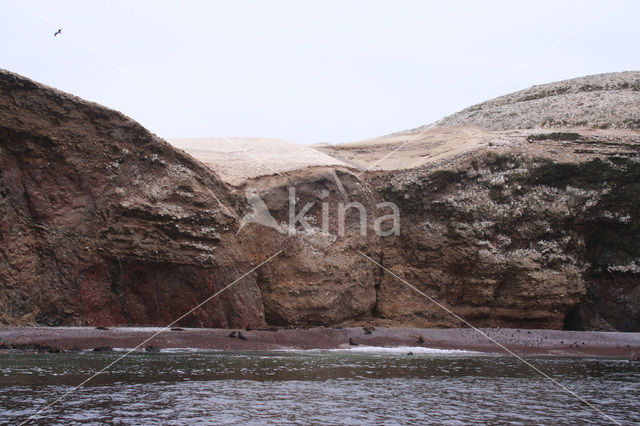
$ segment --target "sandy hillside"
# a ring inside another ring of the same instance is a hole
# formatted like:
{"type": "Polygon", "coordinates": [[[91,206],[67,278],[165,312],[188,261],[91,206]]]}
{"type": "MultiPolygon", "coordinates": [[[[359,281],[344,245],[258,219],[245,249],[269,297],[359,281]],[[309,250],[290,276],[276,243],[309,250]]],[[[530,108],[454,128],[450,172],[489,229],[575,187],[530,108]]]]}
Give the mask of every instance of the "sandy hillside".
{"type": "Polygon", "coordinates": [[[495,98],[470,107],[439,120],[433,125],[440,127],[475,126],[493,130],[571,127],[584,127],[606,129],[640,129],[640,72],[635,71],[610,73],[587,76],[540,85],[495,98]]]}
{"type": "Polygon", "coordinates": [[[359,142],[336,145],[317,145],[315,148],[347,163],[353,167],[363,170],[399,170],[436,165],[440,162],[482,149],[502,149],[515,148],[537,156],[552,152],[554,156],[566,162],[573,162],[579,158],[576,154],[608,154],[637,152],[640,141],[640,130],[616,129],[562,128],[561,134],[568,133],[578,135],[575,141],[559,143],[553,140],[553,131],[543,128],[494,131],[475,127],[451,127],[447,128],[414,129],[405,133],[395,134],[359,142]],[[551,135],[548,139],[536,135],[551,135]],[[527,142],[533,137],[537,140],[532,143],[527,142]]]}
{"type": "Polygon", "coordinates": [[[344,162],[312,148],[295,142],[285,140],[268,138],[234,138],[203,138],[171,139],[167,141],[174,146],[185,151],[217,172],[223,180],[233,185],[239,185],[247,179],[315,166],[347,166],[344,162]]]}
{"type": "Polygon", "coordinates": [[[337,145],[316,145],[315,148],[341,160],[356,168],[363,170],[387,170],[413,168],[473,150],[488,144],[492,133],[479,128],[462,127],[460,128],[417,130],[407,133],[390,135],[362,141],[337,145]]]}
{"type": "MultiPolygon", "coordinates": [[[[588,145],[594,141],[603,141],[611,137],[620,139],[621,149],[626,150],[631,143],[635,150],[640,130],[640,72],[624,72],[588,76],[536,86],[478,104],[429,125],[368,140],[335,145],[323,144],[308,146],[278,139],[258,138],[201,138],[168,140],[171,144],[184,150],[213,169],[228,183],[239,185],[247,179],[315,166],[348,166],[363,170],[387,170],[410,169],[432,164],[483,148],[520,145],[532,135],[557,131],[575,132],[592,141],[581,147],[571,146],[567,153],[557,151],[568,159],[575,150],[591,149],[588,145]]],[[[526,146],[528,150],[542,148],[544,142],[526,146]]]]}
{"type": "MultiPolygon", "coordinates": [[[[574,141],[570,145],[554,143],[551,148],[566,161],[571,161],[576,150],[583,151],[593,149],[596,142],[601,153],[607,143],[609,150],[637,150],[637,143],[640,138],[640,72],[622,72],[588,76],[536,86],[493,99],[468,108],[429,125],[359,142],[334,145],[317,145],[315,148],[361,169],[382,170],[407,169],[423,166],[486,147],[519,146],[533,135],[554,132],[575,132],[583,142],[574,141]]],[[[534,144],[528,144],[524,148],[535,151],[547,147],[544,138],[534,144]]]]}

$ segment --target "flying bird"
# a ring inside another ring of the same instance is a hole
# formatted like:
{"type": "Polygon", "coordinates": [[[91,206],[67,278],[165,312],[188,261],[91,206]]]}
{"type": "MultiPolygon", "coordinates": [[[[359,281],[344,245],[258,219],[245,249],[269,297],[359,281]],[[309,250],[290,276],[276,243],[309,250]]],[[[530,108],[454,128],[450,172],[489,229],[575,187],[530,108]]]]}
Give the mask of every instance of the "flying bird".
{"type": "Polygon", "coordinates": [[[58,29],[54,34],[54,38],[55,37],[60,34],[62,33],[62,29],[58,29]]]}

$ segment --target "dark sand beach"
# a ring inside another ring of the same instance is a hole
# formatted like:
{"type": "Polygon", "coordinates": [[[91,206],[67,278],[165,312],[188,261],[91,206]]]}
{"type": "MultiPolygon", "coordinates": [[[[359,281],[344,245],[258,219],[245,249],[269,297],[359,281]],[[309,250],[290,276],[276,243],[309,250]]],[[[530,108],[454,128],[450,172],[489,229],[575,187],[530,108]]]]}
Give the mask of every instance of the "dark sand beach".
{"type": "MultiPolygon", "coordinates": [[[[242,350],[261,351],[295,349],[299,350],[347,348],[359,346],[406,347],[420,347],[463,350],[491,353],[508,353],[474,329],[375,328],[368,335],[364,328],[326,328],[254,330],[178,328],[164,330],[158,327],[123,327],[103,329],[92,327],[0,327],[0,341],[8,348],[12,345],[36,345],[47,346],[65,351],[75,348],[84,350],[102,347],[117,348],[134,348],[141,344],[140,351],[151,345],[157,349],[180,348],[235,351],[242,350]],[[244,339],[229,336],[233,331],[242,333],[244,339]]],[[[485,328],[481,331],[514,353],[522,355],[546,355],[580,357],[628,358],[640,353],[640,333],[540,330],[497,328],[485,328]]]]}

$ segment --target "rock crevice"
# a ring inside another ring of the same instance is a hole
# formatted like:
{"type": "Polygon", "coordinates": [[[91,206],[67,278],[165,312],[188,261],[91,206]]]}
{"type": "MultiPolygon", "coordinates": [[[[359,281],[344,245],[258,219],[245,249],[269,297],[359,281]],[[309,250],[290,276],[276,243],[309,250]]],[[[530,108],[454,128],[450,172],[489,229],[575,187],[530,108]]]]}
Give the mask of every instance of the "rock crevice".
{"type": "MultiPolygon", "coordinates": [[[[280,250],[284,252],[184,319],[180,325],[197,327],[334,326],[364,325],[438,327],[461,326],[459,321],[361,255],[366,254],[476,326],[640,330],[640,192],[639,133],[627,124],[639,115],[637,103],[606,130],[596,129],[609,115],[602,113],[603,103],[592,114],[589,128],[567,125],[551,131],[538,127],[538,103],[547,101],[556,106],[575,97],[610,91],[629,97],[636,94],[634,74],[620,74],[617,84],[597,84],[603,77],[541,87],[481,105],[439,122],[438,126],[479,125],[484,129],[454,128],[433,135],[438,143],[420,141],[363,174],[349,167],[397,149],[396,140],[317,148],[337,158],[330,164],[288,169],[283,175],[267,174],[225,182],[213,167],[164,142],[121,114],[4,71],[0,71],[0,324],[90,325],[166,325],[280,250]],[[399,235],[375,235],[379,203],[392,202],[399,208],[399,235]],[[244,195],[259,196],[273,218],[274,227],[241,219],[250,211],[244,195]],[[296,212],[310,203],[305,219],[309,227],[288,225],[290,188],[295,188],[296,212]],[[367,214],[364,228],[357,208],[344,211],[344,205],[358,201],[367,214]],[[522,115],[514,124],[500,118],[513,106],[522,115]],[[531,116],[518,109],[533,102],[531,116]]],[[[560,111],[550,112],[558,123],[563,121],[560,111]]]]}

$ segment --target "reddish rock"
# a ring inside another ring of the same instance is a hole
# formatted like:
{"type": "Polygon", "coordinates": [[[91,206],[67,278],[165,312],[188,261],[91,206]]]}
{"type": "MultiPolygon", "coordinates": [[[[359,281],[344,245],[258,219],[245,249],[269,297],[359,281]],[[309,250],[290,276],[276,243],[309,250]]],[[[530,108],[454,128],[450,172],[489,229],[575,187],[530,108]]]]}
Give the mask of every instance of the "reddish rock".
{"type": "MultiPolygon", "coordinates": [[[[102,325],[133,324],[155,325],[171,322],[252,267],[250,261],[239,254],[236,242],[229,238],[237,227],[232,195],[213,173],[182,152],[176,150],[122,114],[33,82],[2,70],[0,74],[0,284],[0,320],[6,324],[98,324],[102,325]]],[[[248,323],[264,324],[262,304],[254,276],[248,276],[242,283],[194,312],[182,323],[194,326],[237,326],[248,323]]]]}
{"type": "MultiPolygon", "coordinates": [[[[640,207],[638,146],[626,140],[612,143],[607,136],[556,132],[550,136],[529,133],[482,133],[510,143],[486,146],[434,163],[408,169],[373,171],[359,175],[347,168],[312,168],[258,178],[248,183],[264,201],[278,224],[288,222],[288,186],[296,186],[298,210],[307,203],[314,203],[307,214],[311,230],[274,229],[250,222],[240,230],[240,219],[247,211],[243,186],[230,187],[211,169],[152,134],[124,115],[5,71],[0,71],[0,323],[19,325],[167,325],[275,253],[281,254],[181,320],[177,325],[195,327],[261,328],[270,325],[374,325],[433,327],[462,325],[447,309],[479,326],[640,330],[640,245],[640,207]],[[392,201],[401,209],[400,236],[379,237],[374,230],[378,202],[392,201]],[[338,203],[360,201],[368,213],[363,236],[354,210],[347,213],[343,233],[337,218],[338,203]],[[442,306],[435,305],[384,270],[389,268],[442,306]],[[328,232],[322,232],[323,202],[329,210],[328,232]]],[[[363,147],[329,149],[355,162],[363,147]]]]}

